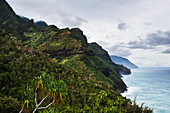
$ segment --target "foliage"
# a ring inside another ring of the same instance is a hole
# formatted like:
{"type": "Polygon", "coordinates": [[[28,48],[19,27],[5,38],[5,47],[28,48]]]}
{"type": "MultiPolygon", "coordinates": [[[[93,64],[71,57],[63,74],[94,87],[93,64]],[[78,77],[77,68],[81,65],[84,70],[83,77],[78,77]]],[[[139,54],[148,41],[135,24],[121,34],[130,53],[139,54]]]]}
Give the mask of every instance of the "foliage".
{"type": "Polygon", "coordinates": [[[42,109],[46,109],[52,105],[55,101],[56,101],[58,105],[58,103],[63,101],[63,97],[64,97],[67,91],[66,84],[65,85],[64,81],[60,80],[56,81],[56,79],[52,76],[49,75],[49,74],[42,72],[41,76],[35,78],[37,79],[35,91],[34,93],[35,93],[34,97],[35,99],[35,103],[34,102],[33,104],[32,93],[34,91],[30,91],[34,89],[29,89],[27,86],[27,88],[24,94],[25,94],[26,97],[25,97],[27,100],[26,99],[20,112],[20,113],[23,112],[23,111],[26,105],[26,110],[27,112],[31,110],[34,105],[35,104],[35,107],[33,113],[35,113],[37,110],[42,109]],[[47,106],[45,107],[41,107],[41,106],[46,104],[43,104],[47,102],[44,101],[48,99],[50,101],[52,98],[53,100],[53,101],[45,105],[47,106]],[[40,101],[38,104],[38,100],[40,101]],[[28,109],[31,108],[30,110],[28,109]]]}
{"type": "Polygon", "coordinates": [[[136,102],[136,96],[133,102],[130,102],[132,103],[128,105],[130,106],[127,107],[128,112],[131,113],[152,113],[153,111],[154,110],[146,106],[144,108],[144,103],[141,104],[141,106],[137,105],[136,102]]]}
{"type": "Polygon", "coordinates": [[[19,112],[19,109],[18,109],[20,106],[20,102],[17,98],[13,98],[10,96],[4,96],[6,97],[1,97],[0,100],[0,112],[3,113],[14,113],[19,112]]]}
{"type": "Polygon", "coordinates": [[[91,48],[94,53],[97,53],[95,54],[99,57],[108,64],[109,64],[109,66],[113,69],[111,70],[115,70],[121,74],[127,75],[125,74],[131,74],[131,73],[130,69],[128,69],[122,65],[115,64],[114,61],[113,63],[107,51],[102,48],[101,46],[94,42],[92,43],[90,43],[88,44],[90,48],[91,48]]]}

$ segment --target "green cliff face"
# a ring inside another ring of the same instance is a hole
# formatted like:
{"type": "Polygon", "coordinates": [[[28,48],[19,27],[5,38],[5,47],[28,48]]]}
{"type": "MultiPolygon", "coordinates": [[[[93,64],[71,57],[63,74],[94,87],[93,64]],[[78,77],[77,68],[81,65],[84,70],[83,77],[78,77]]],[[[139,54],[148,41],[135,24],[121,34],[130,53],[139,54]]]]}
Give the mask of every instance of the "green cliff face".
{"type": "MultiPolygon", "coordinates": [[[[5,0],[0,0],[0,21],[1,25],[0,23],[0,28],[2,28],[6,30],[6,32],[11,33],[11,32],[13,33],[21,28],[22,27],[17,26],[24,23],[25,23],[25,21],[15,14],[15,13],[9,5],[5,0]]],[[[18,32],[15,34],[19,35],[20,33],[18,32]]]]}
{"type": "Polygon", "coordinates": [[[1,5],[0,10],[0,14],[1,16],[0,21],[1,25],[0,25],[2,28],[6,28],[8,26],[9,27],[13,27],[18,24],[24,23],[24,20],[20,18],[20,17],[15,14],[15,13],[5,0],[0,0],[0,7],[1,5]]]}
{"type": "Polygon", "coordinates": [[[52,58],[55,58],[60,60],[61,61],[65,59],[68,59],[68,62],[72,63],[73,67],[78,65],[74,65],[74,62],[70,62],[69,59],[73,60],[75,55],[78,56],[75,58],[79,57],[79,60],[77,61],[75,59],[75,62],[81,62],[86,66],[86,68],[90,70],[90,71],[96,79],[102,81],[111,85],[117,90],[121,91],[122,92],[126,90],[126,86],[120,77],[119,71],[122,71],[130,73],[130,70],[122,66],[122,67],[113,63],[110,59],[110,58],[106,51],[102,49],[100,49],[100,51],[104,51],[104,54],[100,54],[99,51],[93,51],[99,49],[97,48],[92,48],[91,44],[88,44],[86,38],[81,30],[77,28],[71,30],[67,28],[66,29],[62,29],[57,31],[54,37],[51,38],[47,41],[41,45],[39,46],[39,50],[46,53],[51,55],[52,58]]]}
{"type": "MultiPolygon", "coordinates": [[[[57,100],[47,109],[37,111],[40,112],[78,112],[117,112],[141,112],[145,111],[152,112],[150,109],[137,106],[134,102],[134,105],[130,100],[123,97],[120,94],[117,90],[122,91],[126,91],[126,86],[120,77],[119,70],[120,72],[119,66],[109,61],[107,54],[103,59],[98,52],[94,51],[87,42],[87,38],[80,29],[76,28],[72,29],[67,28],[65,29],[59,29],[55,26],[51,25],[46,27],[36,27],[32,19],[27,22],[22,20],[19,16],[17,16],[9,5],[4,0],[0,0],[0,20],[0,112],[3,113],[7,112],[12,113],[19,112],[22,106],[26,101],[27,105],[22,107],[24,108],[23,112],[32,112],[35,107],[36,88],[39,84],[45,84],[49,83],[49,78],[52,78],[53,82],[60,81],[60,80],[64,81],[67,86],[67,93],[63,97],[60,89],[52,89],[57,93],[50,93],[51,91],[50,87],[55,87],[47,85],[48,87],[43,88],[43,85],[38,89],[38,102],[43,99],[43,96],[50,95],[46,100],[43,105],[50,102],[54,96],[57,100]],[[51,77],[43,80],[46,83],[38,82],[36,81],[41,79],[42,73],[46,73],[51,77]]],[[[123,66],[121,69],[125,69],[123,66]]]]}
{"type": "Polygon", "coordinates": [[[42,50],[40,51],[45,52],[51,55],[51,57],[68,57],[76,55],[82,55],[83,53],[83,51],[87,45],[88,44],[85,44],[83,39],[77,39],[79,38],[76,34],[75,37],[73,33],[70,32],[72,31],[67,28],[65,29],[61,29],[55,32],[56,33],[52,36],[54,37],[49,38],[49,40],[48,40],[41,45],[39,46],[39,50],[42,50]]]}
{"type": "Polygon", "coordinates": [[[99,57],[104,61],[109,64],[110,68],[111,66],[114,71],[115,69],[118,74],[119,74],[119,73],[124,75],[131,74],[131,73],[130,69],[127,68],[121,65],[116,64],[113,62],[112,61],[107,51],[102,48],[101,46],[96,43],[90,43],[89,46],[98,57],[99,57]]]}

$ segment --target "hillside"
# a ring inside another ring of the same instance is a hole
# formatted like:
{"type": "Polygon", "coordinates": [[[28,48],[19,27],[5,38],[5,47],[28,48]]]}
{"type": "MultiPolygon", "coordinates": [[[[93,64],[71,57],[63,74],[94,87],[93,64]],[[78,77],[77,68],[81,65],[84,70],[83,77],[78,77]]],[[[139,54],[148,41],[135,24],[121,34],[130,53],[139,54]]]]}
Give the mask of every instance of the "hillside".
{"type": "MultiPolygon", "coordinates": [[[[126,86],[120,77],[119,70],[120,72],[122,68],[128,72],[126,73],[130,73],[130,70],[126,69],[125,67],[121,67],[113,63],[110,63],[103,61],[103,59],[97,56],[97,52],[95,52],[92,50],[87,42],[87,38],[86,37],[81,30],[77,28],[71,29],[65,28],[67,29],[61,29],[57,31],[55,37],[51,38],[47,41],[41,45],[39,46],[39,50],[49,54],[54,58],[58,59],[58,60],[62,61],[66,60],[67,62],[65,63],[70,63],[75,64],[75,62],[79,62],[75,60],[74,59],[75,55],[77,55],[75,56],[81,60],[78,60],[84,65],[86,65],[87,69],[88,69],[93,73],[95,73],[97,80],[103,81],[110,84],[116,89],[117,89],[121,92],[125,91],[126,90],[126,86]],[[72,62],[72,60],[76,61],[74,62],[72,62]]],[[[73,66],[73,67],[77,65],[78,64],[74,65],[73,66]]]]}
{"type": "Polygon", "coordinates": [[[89,45],[86,37],[81,30],[77,28],[71,29],[68,28],[60,29],[53,25],[51,25],[44,27],[37,27],[32,19],[27,22],[15,14],[15,13],[5,0],[0,0],[1,9],[0,14],[0,65],[0,112],[5,113],[32,112],[53,112],[57,113],[62,112],[66,113],[71,112],[75,113],[83,112],[87,113],[96,112],[121,112],[125,113],[138,112],[152,112],[152,110],[146,107],[140,107],[126,98],[121,96],[120,93],[126,90],[126,86],[120,77],[120,70],[123,69],[127,72],[127,68],[109,62],[98,56],[98,53],[93,50],[89,45]]]}
{"type": "Polygon", "coordinates": [[[102,48],[101,46],[94,42],[95,43],[90,43],[89,46],[92,50],[95,54],[96,52],[96,55],[102,59],[104,61],[111,66],[113,70],[115,70],[121,74],[126,75],[131,74],[131,73],[130,69],[127,68],[121,65],[117,64],[114,63],[111,59],[107,51],[102,48]]]}
{"type": "Polygon", "coordinates": [[[110,55],[111,59],[114,63],[122,65],[130,69],[137,68],[138,68],[138,67],[127,59],[122,57],[115,56],[111,55],[111,57],[110,55]]]}

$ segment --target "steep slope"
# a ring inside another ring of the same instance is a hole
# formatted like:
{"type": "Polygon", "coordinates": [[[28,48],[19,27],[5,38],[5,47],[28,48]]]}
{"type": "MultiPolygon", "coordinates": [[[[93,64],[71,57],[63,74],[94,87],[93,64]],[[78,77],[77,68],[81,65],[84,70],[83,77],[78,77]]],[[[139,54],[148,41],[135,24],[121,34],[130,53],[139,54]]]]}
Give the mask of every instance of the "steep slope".
{"type": "Polygon", "coordinates": [[[125,67],[121,65],[118,65],[113,62],[112,61],[107,51],[102,48],[101,46],[94,42],[95,43],[90,43],[89,46],[93,51],[95,53],[97,53],[95,54],[107,63],[112,67],[112,69],[116,70],[117,72],[124,75],[128,74],[132,74],[131,73],[130,69],[128,69],[125,67]]]}
{"type": "MultiPolygon", "coordinates": [[[[120,67],[113,63],[113,65],[110,63],[103,61],[103,59],[99,58],[95,52],[90,48],[87,42],[87,39],[81,30],[77,28],[71,29],[65,28],[67,29],[62,29],[57,31],[55,35],[55,37],[50,38],[50,39],[41,45],[39,46],[39,50],[43,52],[47,53],[51,55],[51,57],[55,58],[61,61],[61,62],[66,61],[67,61],[68,64],[75,66],[77,66],[73,61],[77,62],[81,62],[81,64],[85,65],[86,68],[92,72],[92,73],[96,79],[110,84],[116,89],[117,89],[121,92],[125,91],[126,90],[126,86],[122,80],[121,79],[119,73],[120,67]],[[75,55],[79,60],[75,61],[74,59],[75,55]]],[[[129,73],[130,70],[127,69],[129,73]]]]}
{"type": "Polygon", "coordinates": [[[15,13],[9,5],[5,0],[0,0],[0,21],[1,25],[0,23],[0,28],[2,28],[6,30],[6,31],[13,32],[11,31],[15,29],[16,30],[18,29],[18,25],[20,24],[24,24],[26,22],[17,15],[15,13]]]}
{"type": "Polygon", "coordinates": [[[41,45],[39,46],[40,50],[49,54],[53,57],[67,57],[80,54],[80,55],[84,53],[83,52],[87,46],[87,41],[85,36],[80,33],[83,32],[79,30],[75,28],[76,29],[71,29],[71,30],[67,28],[65,29],[60,29],[57,31],[55,33],[50,39],[41,45]],[[81,36],[82,37],[76,36],[80,34],[81,36]]]}
{"type": "Polygon", "coordinates": [[[135,68],[139,68],[138,67],[127,59],[122,57],[116,56],[110,55],[112,56],[110,56],[112,61],[117,64],[119,64],[131,69],[135,68]]]}
{"type": "Polygon", "coordinates": [[[12,24],[14,25],[24,23],[24,21],[17,15],[15,13],[9,5],[5,0],[0,0],[0,7],[1,5],[0,10],[0,14],[1,16],[0,21],[1,25],[0,25],[2,28],[7,26],[11,26],[9,25],[12,24]]]}

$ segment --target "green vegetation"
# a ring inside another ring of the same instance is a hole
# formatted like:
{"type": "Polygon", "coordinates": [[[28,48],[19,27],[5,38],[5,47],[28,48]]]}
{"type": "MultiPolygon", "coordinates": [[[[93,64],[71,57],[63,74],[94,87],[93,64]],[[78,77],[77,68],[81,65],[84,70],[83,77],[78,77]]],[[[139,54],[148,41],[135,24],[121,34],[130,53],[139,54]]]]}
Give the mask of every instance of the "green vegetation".
{"type": "Polygon", "coordinates": [[[97,53],[95,54],[99,57],[108,64],[109,64],[109,65],[112,69],[113,70],[114,70],[124,75],[128,74],[132,74],[131,73],[130,69],[128,69],[122,65],[115,64],[114,61],[113,63],[107,51],[102,48],[101,46],[94,42],[95,43],[89,43],[89,47],[91,48],[94,53],[97,53]]]}
{"type": "Polygon", "coordinates": [[[152,111],[150,108],[139,106],[119,94],[121,92],[126,90],[126,86],[120,77],[120,73],[123,69],[124,72],[130,72],[127,68],[115,64],[109,60],[107,52],[101,53],[99,51],[103,51],[100,47],[98,52],[91,45],[87,43],[87,39],[79,28],[69,29],[70,28],[63,29],[59,29],[53,25],[45,27],[36,27],[32,20],[27,22],[23,20],[13,12],[12,8],[3,0],[0,0],[1,7],[0,14],[0,80],[0,112],[3,113],[31,112],[46,113],[65,113],[69,112],[74,113],[86,113],[91,112],[108,113],[151,113],[152,111]],[[3,13],[7,13],[7,16],[3,13]]]}
{"type": "MultiPolygon", "coordinates": [[[[99,112],[128,112],[132,110],[142,109],[136,105],[133,105],[131,101],[121,96],[119,92],[115,91],[115,90],[112,86],[101,81],[98,81],[96,76],[97,72],[93,74],[92,68],[88,67],[81,59],[80,55],[75,55],[72,57],[68,57],[64,59],[63,58],[58,60],[49,58],[49,56],[44,54],[33,48],[29,48],[25,45],[17,41],[14,37],[7,35],[2,29],[1,31],[0,40],[1,44],[0,48],[1,52],[0,61],[1,66],[0,69],[1,70],[0,79],[1,84],[0,89],[1,101],[0,106],[0,111],[3,113],[4,111],[13,112],[19,112],[23,107],[25,100],[29,100],[28,109],[24,108],[29,112],[32,112],[35,108],[35,101],[34,103],[35,94],[34,90],[38,85],[41,80],[43,85],[46,90],[43,91],[42,85],[37,89],[40,89],[38,93],[39,97],[38,98],[38,103],[46,96],[43,94],[49,94],[47,89],[48,85],[48,80],[53,81],[52,83],[57,84],[60,79],[65,82],[67,86],[67,91],[65,100],[60,103],[56,101],[52,104],[46,109],[42,110],[38,110],[38,112],[84,112],[90,112],[94,111],[99,112]],[[49,77],[46,77],[49,79],[35,79],[41,77],[41,71],[46,72],[49,77]],[[15,105],[10,105],[14,100],[15,105]],[[27,95],[24,95],[24,92],[28,92],[27,95]],[[47,85],[43,84],[47,81],[47,85]],[[29,94],[31,96],[26,96],[29,94]],[[18,107],[20,103],[20,107],[18,107]]],[[[48,98],[44,102],[41,107],[49,105],[49,103],[53,102],[53,98],[48,98]]],[[[143,111],[152,112],[149,108],[145,109],[142,107],[143,111]]],[[[96,56],[96,59],[102,60],[96,56]]],[[[57,88],[59,88],[56,84],[57,88]]]]}
{"type": "Polygon", "coordinates": [[[56,100],[57,104],[59,104],[59,102],[63,101],[63,96],[64,98],[67,90],[66,85],[62,80],[55,81],[57,80],[52,76],[50,76],[50,75],[46,73],[42,73],[42,75],[38,77],[36,77],[37,81],[37,85],[35,89],[35,95],[34,94],[35,102],[34,104],[32,100],[32,97],[33,99],[32,92],[34,92],[34,91],[30,91],[33,89],[29,89],[27,85],[27,87],[26,91],[24,93],[27,100],[26,99],[20,112],[20,113],[23,112],[23,111],[26,105],[26,111],[30,111],[28,109],[35,105],[35,110],[34,108],[33,113],[34,113],[38,110],[46,109],[52,105],[56,100]],[[50,102],[51,98],[53,100],[50,104],[49,102],[45,107],[40,107],[44,102],[45,104],[45,100],[47,100],[48,98],[50,102]],[[38,100],[40,100],[40,101],[38,104],[38,100]],[[31,105],[31,106],[28,105],[32,104],[31,105]],[[41,98],[43,99],[40,99],[41,98]]]}

